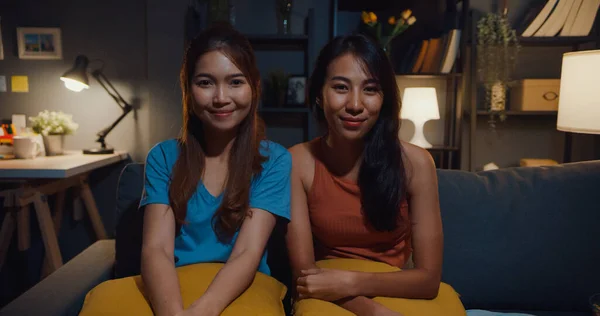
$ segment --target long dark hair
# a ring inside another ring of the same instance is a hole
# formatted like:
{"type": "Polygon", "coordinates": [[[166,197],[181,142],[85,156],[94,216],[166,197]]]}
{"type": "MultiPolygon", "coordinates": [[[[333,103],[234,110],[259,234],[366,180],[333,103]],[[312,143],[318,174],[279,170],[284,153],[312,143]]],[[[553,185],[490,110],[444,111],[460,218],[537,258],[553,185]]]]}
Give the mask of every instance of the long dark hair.
{"type": "Polygon", "coordinates": [[[251,108],[247,116],[240,124],[236,138],[233,144],[228,164],[228,174],[222,203],[213,216],[213,228],[220,241],[229,241],[241,225],[249,210],[249,193],[252,175],[262,172],[262,163],[267,159],[260,154],[260,144],[264,138],[264,127],[257,114],[257,108],[260,95],[260,77],[251,45],[243,35],[229,26],[219,25],[206,30],[191,41],[186,51],[180,74],[183,108],[183,126],[179,140],[180,154],[174,166],[172,179],[169,190],[170,204],[175,216],[178,230],[185,221],[188,201],[196,191],[198,185],[201,180],[205,166],[205,137],[201,121],[193,112],[194,103],[191,88],[196,62],[203,54],[213,51],[219,51],[229,58],[242,72],[247,79],[252,90],[251,108]]]}
{"type": "Polygon", "coordinates": [[[383,94],[383,104],[378,118],[375,124],[364,138],[365,145],[358,177],[358,184],[360,188],[362,210],[369,223],[378,231],[392,231],[398,226],[401,203],[406,193],[406,173],[402,157],[403,151],[398,135],[400,124],[399,115],[400,105],[399,93],[392,66],[384,51],[374,42],[369,38],[361,34],[336,37],[321,50],[314,70],[309,81],[308,103],[320,122],[325,123],[324,111],[317,103],[317,99],[323,100],[322,93],[328,67],[333,60],[346,54],[352,54],[364,64],[365,68],[380,84],[383,94]]]}

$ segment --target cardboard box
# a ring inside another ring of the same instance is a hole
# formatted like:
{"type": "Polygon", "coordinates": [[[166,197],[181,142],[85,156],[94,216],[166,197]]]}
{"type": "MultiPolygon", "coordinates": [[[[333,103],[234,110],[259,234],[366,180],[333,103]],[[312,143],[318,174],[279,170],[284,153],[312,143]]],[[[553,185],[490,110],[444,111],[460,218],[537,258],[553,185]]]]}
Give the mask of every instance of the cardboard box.
{"type": "Polygon", "coordinates": [[[559,94],[560,88],[560,79],[522,79],[511,84],[509,110],[514,111],[557,111],[558,109],[559,94]]]}

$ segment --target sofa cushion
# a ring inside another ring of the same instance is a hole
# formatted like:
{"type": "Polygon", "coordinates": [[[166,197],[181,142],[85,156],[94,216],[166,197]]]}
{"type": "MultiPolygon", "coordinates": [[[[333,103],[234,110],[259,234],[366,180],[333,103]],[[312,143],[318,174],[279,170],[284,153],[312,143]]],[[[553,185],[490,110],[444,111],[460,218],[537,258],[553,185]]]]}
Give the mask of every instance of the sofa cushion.
{"type": "Polygon", "coordinates": [[[600,257],[600,160],[547,167],[522,167],[472,173],[460,171],[438,170],[440,200],[444,232],[444,259],[442,280],[456,289],[467,309],[478,308],[492,310],[514,310],[589,311],[588,299],[594,292],[600,292],[600,274],[598,270],[600,257]]]}
{"type": "MultiPolygon", "coordinates": [[[[392,310],[400,313],[405,316],[433,315],[456,316],[465,316],[465,310],[457,294],[452,287],[447,284],[441,283],[438,294],[435,299],[412,299],[381,297],[376,297],[372,299],[392,310]]],[[[391,266],[384,263],[366,260],[350,259],[328,259],[317,262],[318,267],[326,269],[336,269],[374,273],[383,273],[401,271],[396,267],[391,266]]],[[[345,316],[353,315],[353,314],[333,303],[315,299],[305,299],[296,303],[294,307],[295,315],[301,316],[314,315],[345,316]]]]}
{"type": "MultiPolygon", "coordinates": [[[[136,276],[103,282],[90,291],[86,296],[80,315],[136,315],[140,316],[153,314],[141,276],[136,276]]],[[[257,272],[249,288],[237,298],[225,309],[221,315],[226,316],[240,315],[273,316],[283,315],[283,306],[281,301],[285,294],[287,289],[275,279],[264,274],[257,272]]],[[[201,297],[223,265],[219,263],[202,263],[178,267],[176,271],[178,276],[184,308],[188,307],[196,300],[201,297]]]]}

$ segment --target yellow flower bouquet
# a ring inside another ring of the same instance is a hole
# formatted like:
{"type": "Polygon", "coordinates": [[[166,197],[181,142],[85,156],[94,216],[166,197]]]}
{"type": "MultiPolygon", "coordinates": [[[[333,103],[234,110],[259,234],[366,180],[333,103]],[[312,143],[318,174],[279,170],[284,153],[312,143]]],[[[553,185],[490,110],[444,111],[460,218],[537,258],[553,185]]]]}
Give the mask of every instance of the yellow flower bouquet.
{"type": "Polygon", "coordinates": [[[390,45],[393,39],[405,31],[417,21],[416,17],[412,15],[412,11],[408,9],[403,11],[399,17],[394,16],[390,16],[387,21],[388,26],[382,31],[382,23],[378,21],[377,15],[373,12],[368,12],[362,11],[361,18],[363,24],[373,31],[378,41],[389,56],[391,48],[390,45]]]}

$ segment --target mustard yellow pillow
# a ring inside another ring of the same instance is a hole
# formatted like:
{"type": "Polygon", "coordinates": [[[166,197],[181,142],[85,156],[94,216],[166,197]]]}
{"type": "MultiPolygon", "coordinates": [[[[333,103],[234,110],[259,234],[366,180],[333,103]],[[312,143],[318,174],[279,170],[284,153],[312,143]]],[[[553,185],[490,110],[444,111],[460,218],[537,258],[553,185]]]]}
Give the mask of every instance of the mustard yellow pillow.
{"type": "MultiPolygon", "coordinates": [[[[458,295],[450,285],[441,283],[438,295],[435,299],[429,300],[377,297],[374,300],[389,308],[406,316],[465,316],[466,312],[458,295]]],[[[364,260],[346,259],[330,259],[317,262],[318,267],[325,268],[369,272],[388,272],[401,271],[397,268],[383,263],[364,260]]],[[[297,302],[294,306],[294,312],[296,316],[316,316],[320,315],[331,316],[343,316],[352,315],[354,314],[332,303],[314,299],[308,299],[297,302]]]]}
{"type": "MultiPolygon", "coordinates": [[[[107,281],[100,284],[87,293],[80,315],[84,316],[111,315],[135,315],[140,316],[147,315],[152,316],[153,314],[146,294],[141,276],[136,276],[107,281]]],[[[285,286],[273,278],[258,271],[250,287],[224,310],[222,316],[253,315],[285,315],[282,301],[287,290],[285,286]]],[[[188,307],[204,293],[217,273],[222,267],[223,263],[202,263],[177,268],[177,270],[184,307],[188,307]]]]}

